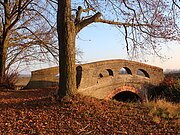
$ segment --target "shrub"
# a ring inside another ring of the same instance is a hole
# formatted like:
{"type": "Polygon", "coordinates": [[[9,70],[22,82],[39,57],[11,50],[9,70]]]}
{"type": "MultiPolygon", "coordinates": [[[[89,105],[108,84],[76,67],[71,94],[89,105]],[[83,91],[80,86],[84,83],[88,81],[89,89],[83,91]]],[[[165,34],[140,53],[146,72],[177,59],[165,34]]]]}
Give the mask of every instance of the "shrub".
{"type": "Polygon", "coordinates": [[[170,76],[166,76],[163,82],[158,86],[154,88],[149,90],[148,94],[150,97],[150,99],[166,99],[168,101],[179,103],[180,101],[180,78],[170,76]]]}
{"type": "Polygon", "coordinates": [[[18,77],[18,73],[16,72],[12,72],[14,73],[9,73],[5,74],[5,75],[1,80],[1,81],[0,87],[3,88],[1,87],[8,89],[14,89],[15,87],[16,82],[17,84],[18,77]]]}

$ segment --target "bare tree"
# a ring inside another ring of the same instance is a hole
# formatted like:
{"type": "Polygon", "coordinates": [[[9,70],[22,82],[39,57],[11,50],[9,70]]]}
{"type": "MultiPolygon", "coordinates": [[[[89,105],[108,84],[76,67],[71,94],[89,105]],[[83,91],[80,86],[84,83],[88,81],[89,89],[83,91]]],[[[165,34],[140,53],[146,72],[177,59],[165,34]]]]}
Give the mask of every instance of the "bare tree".
{"type": "Polygon", "coordinates": [[[81,31],[85,27],[93,23],[99,22],[113,25],[117,26],[124,37],[126,44],[127,51],[133,53],[134,55],[139,52],[149,52],[148,50],[153,49],[152,53],[158,55],[158,43],[163,41],[174,40],[179,40],[179,30],[178,21],[179,13],[178,6],[172,8],[173,3],[171,3],[175,1],[163,0],[154,0],[150,1],[140,0],[78,0],[80,1],[72,0],[60,0],[52,2],[58,3],[57,22],[57,26],[59,45],[60,53],[59,57],[60,61],[60,87],[58,95],[62,97],[66,95],[70,95],[76,93],[76,86],[75,55],[75,42],[77,33],[81,31]],[[72,4],[79,5],[76,9],[71,9],[72,4]],[[75,14],[71,13],[75,11],[75,14]],[[87,12],[87,15],[83,14],[87,12]]]}
{"type": "Polygon", "coordinates": [[[47,62],[47,60],[51,60],[56,59],[58,60],[57,56],[58,52],[58,47],[56,43],[57,39],[54,15],[54,11],[51,12],[51,8],[48,3],[37,0],[0,0],[0,75],[1,79],[12,65],[21,65],[25,63],[30,63],[30,61],[42,61],[47,62]]]}

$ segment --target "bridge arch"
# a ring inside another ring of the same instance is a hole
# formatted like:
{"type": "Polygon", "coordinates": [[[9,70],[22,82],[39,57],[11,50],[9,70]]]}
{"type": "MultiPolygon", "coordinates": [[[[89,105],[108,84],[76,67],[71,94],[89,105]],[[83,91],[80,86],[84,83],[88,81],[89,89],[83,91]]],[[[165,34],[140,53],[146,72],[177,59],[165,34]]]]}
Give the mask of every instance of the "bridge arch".
{"type": "Polygon", "coordinates": [[[76,87],[78,88],[80,85],[82,77],[82,66],[77,66],[76,69],[76,87]]]}
{"type": "Polygon", "coordinates": [[[138,94],[137,96],[137,94],[130,91],[124,91],[122,92],[121,92],[117,94],[113,97],[112,96],[112,100],[120,101],[125,102],[142,102],[142,100],[139,96],[138,94]]]}
{"type": "Polygon", "coordinates": [[[137,75],[143,76],[149,78],[150,78],[149,74],[147,73],[148,72],[143,69],[138,69],[137,71],[137,75]]]}
{"type": "Polygon", "coordinates": [[[117,94],[120,94],[125,93],[126,95],[131,94],[132,96],[136,96],[138,98],[139,96],[140,101],[144,101],[144,97],[139,91],[139,90],[133,87],[129,86],[124,86],[117,88],[114,90],[108,95],[103,99],[108,100],[115,98],[114,97],[119,95],[117,94]]]}
{"type": "Polygon", "coordinates": [[[108,68],[109,69],[106,69],[99,71],[98,76],[98,78],[101,78],[110,76],[114,76],[113,70],[108,68]]]}
{"type": "Polygon", "coordinates": [[[101,78],[103,77],[103,74],[101,73],[99,73],[98,77],[101,78]]]}
{"type": "Polygon", "coordinates": [[[108,72],[109,76],[114,76],[114,74],[112,70],[110,69],[106,69],[108,72]]]}
{"type": "Polygon", "coordinates": [[[119,72],[121,74],[128,74],[132,75],[132,74],[131,70],[127,67],[122,67],[119,72]]]}

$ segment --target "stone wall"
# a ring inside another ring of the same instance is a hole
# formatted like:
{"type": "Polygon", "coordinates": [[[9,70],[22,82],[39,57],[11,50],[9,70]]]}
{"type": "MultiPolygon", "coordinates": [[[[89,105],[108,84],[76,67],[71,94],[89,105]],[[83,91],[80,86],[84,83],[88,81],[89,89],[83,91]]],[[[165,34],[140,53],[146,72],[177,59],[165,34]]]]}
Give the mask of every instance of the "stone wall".
{"type": "Polygon", "coordinates": [[[48,68],[34,71],[31,72],[31,78],[28,84],[26,84],[28,85],[23,88],[25,89],[35,89],[42,88],[53,87],[58,85],[58,74],[59,68],[57,67],[50,67],[52,68],[48,68]]]}

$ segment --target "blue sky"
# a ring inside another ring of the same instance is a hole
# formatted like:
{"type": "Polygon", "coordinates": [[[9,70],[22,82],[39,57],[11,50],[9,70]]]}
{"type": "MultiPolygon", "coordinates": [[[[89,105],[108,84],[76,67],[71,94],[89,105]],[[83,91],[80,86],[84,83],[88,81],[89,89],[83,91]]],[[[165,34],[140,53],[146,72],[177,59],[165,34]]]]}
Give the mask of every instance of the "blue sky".
{"type": "MultiPolygon", "coordinates": [[[[115,27],[105,24],[94,24],[89,26],[81,31],[77,38],[77,46],[84,52],[83,54],[83,58],[81,59],[83,63],[101,60],[114,59],[128,59],[125,46],[124,41],[119,32],[115,27]]],[[[164,44],[161,53],[166,56],[167,59],[163,60],[153,56],[152,57],[146,56],[143,57],[148,57],[146,60],[148,61],[143,63],[145,63],[156,66],[161,67],[165,70],[166,69],[180,69],[180,59],[179,61],[180,55],[180,43],[178,46],[178,44],[174,42],[170,42],[165,45],[164,44]]]]}
{"type": "MultiPolygon", "coordinates": [[[[84,63],[91,62],[103,60],[116,59],[128,59],[126,49],[124,44],[124,40],[121,35],[119,31],[115,27],[105,24],[92,24],[81,31],[77,37],[76,44],[80,49],[83,52],[82,59],[79,59],[84,63]]],[[[168,43],[168,48],[165,44],[161,53],[166,55],[167,59],[163,60],[158,58],[154,56],[154,57],[145,56],[143,57],[147,57],[147,62],[143,61],[143,63],[144,63],[160,67],[164,69],[164,70],[169,69],[173,69],[177,70],[180,69],[180,59],[179,61],[180,55],[180,44],[178,45],[177,43],[171,42],[172,43],[168,43]]],[[[35,66],[31,66],[26,68],[22,73],[30,73],[30,71],[45,68],[56,66],[56,65],[49,63],[47,64],[35,64],[35,66]]]]}

